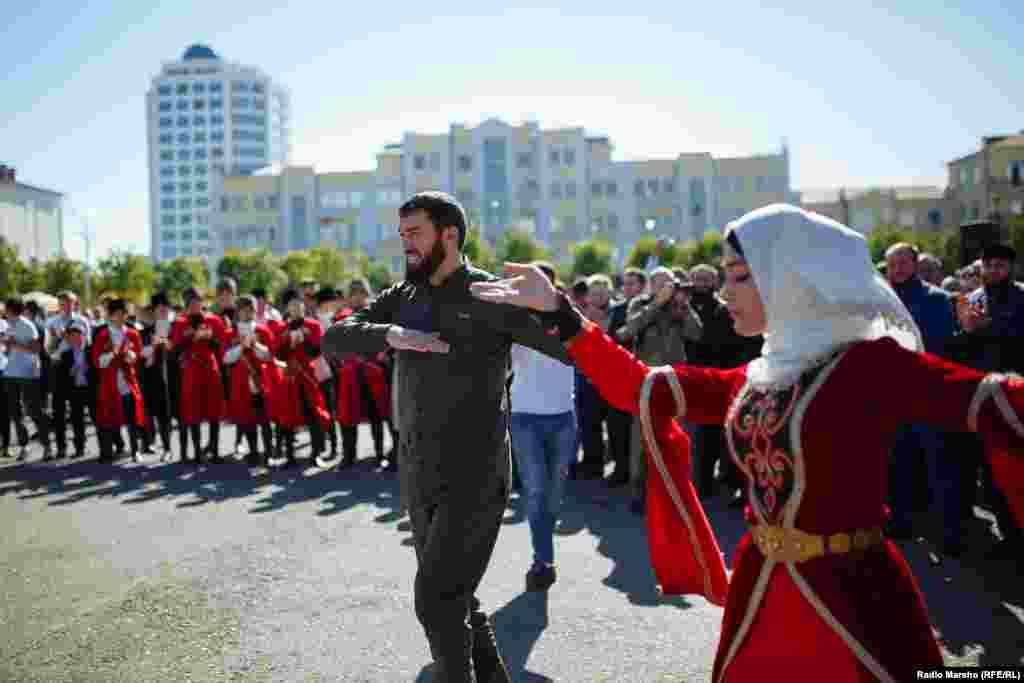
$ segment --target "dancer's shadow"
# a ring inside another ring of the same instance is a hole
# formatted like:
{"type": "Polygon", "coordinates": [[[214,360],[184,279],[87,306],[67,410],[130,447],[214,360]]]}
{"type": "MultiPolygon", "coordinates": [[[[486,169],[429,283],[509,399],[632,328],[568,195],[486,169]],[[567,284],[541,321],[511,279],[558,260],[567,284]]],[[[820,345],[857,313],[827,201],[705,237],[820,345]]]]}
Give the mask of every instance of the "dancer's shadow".
{"type": "MultiPolygon", "coordinates": [[[[533,648],[548,625],[548,594],[544,592],[527,592],[519,595],[494,613],[492,617],[498,645],[512,680],[518,683],[554,683],[552,678],[526,670],[526,665],[533,648]]],[[[432,665],[427,665],[417,676],[414,683],[434,683],[432,665]]]]}

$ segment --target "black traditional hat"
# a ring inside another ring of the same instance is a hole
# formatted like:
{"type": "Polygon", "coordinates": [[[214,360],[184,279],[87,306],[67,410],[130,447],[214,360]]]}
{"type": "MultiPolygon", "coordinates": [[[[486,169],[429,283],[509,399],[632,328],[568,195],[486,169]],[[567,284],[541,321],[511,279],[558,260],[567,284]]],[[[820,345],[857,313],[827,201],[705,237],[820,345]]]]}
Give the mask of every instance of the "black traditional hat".
{"type": "Polygon", "coordinates": [[[336,290],[330,287],[325,287],[317,291],[314,298],[319,305],[327,302],[336,300],[338,297],[336,290]]]}
{"type": "Polygon", "coordinates": [[[150,305],[154,307],[161,306],[170,306],[170,301],[168,296],[165,291],[159,291],[152,295],[150,301],[150,305]]]}
{"type": "Polygon", "coordinates": [[[984,248],[982,255],[982,260],[995,259],[1005,259],[1013,262],[1016,258],[1016,252],[1012,247],[1006,244],[992,244],[984,248]]]}
{"type": "Polygon", "coordinates": [[[127,311],[127,304],[125,300],[117,298],[119,299],[111,299],[106,306],[107,314],[109,315],[118,312],[123,312],[127,311]]]}
{"type": "Polygon", "coordinates": [[[197,289],[191,287],[184,290],[183,295],[183,300],[186,306],[187,306],[196,300],[201,300],[202,298],[200,294],[197,289]]]}

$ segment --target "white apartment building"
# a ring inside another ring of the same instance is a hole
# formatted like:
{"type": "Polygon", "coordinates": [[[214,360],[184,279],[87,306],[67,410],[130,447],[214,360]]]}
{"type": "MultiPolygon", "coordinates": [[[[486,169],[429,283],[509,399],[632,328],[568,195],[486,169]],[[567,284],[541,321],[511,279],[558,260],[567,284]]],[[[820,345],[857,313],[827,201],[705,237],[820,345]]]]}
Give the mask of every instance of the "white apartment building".
{"type": "Polygon", "coordinates": [[[696,239],[755,208],[776,202],[797,202],[790,188],[789,157],[785,147],[778,154],[720,159],[706,153],[689,153],[657,160],[613,161],[610,139],[586,134],[583,128],[542,130],[535,121],[515,126],[492,118],[473,128],[454,123],[445,134],[406,133],[400,143],[385,146],[373,171],[317,174],[311,168],[274,170],[277,181],[264,177],[227,177],[218,182],[218,199],[213,220],[221,250],[244,250],[263,244],[279,254],[328,242],[342,248],[357,246],[374,256],[379,242],[390,257],[396,232],[400,200],[422,190],[439,189],[455,195],[463,205],[471,222],[489,242],[496,244],[505,230],[522,229],[534,235],[562,257],[570,244],[600,236],[612,243],[620,264],[637,240],[646,237],[666,237],[682,240],[696,239]]]}
{"type": "Polygon", "coordinates": [[[0,164],[0,239],[15,248],[20,259],[27,261],[35,260],[42,261],[63,255],[63,197],[61,193],[17,181],[15,169],[0,164]]]}
{"type": "Polygon", "coordinates": [[[183,256],[212,257],[214,252],[210,229],[211,197],[211,176],[216,174],[247,175],[272,163],[286,161],[289,153],[289,104],[287,94],[262,71],[254,67],[226,62],[206,45],[191,45],[179,61],[165,63],[147,91],[146,107],[150,186],[151,257],[156,261],[183,256]]]}

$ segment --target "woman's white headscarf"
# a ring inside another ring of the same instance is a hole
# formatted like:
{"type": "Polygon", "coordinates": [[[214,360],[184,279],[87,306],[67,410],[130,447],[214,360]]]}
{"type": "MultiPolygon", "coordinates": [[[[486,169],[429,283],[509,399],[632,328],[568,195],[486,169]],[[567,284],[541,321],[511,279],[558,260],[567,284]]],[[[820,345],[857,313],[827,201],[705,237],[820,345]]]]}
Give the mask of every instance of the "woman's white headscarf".
{"type": "Polygon", "coordinates": [[[906,348],[917,351],[923,348],[920,333],[909,312],[883,277],[878,274],[871,260],[866,240],[858,233],[829,218],[785,204],[775,204],[753,211],[727,226],[726,233],[734,232],[761,296],[767,319],[762,356],[748,365],[748,378],[757,386],[787,385],[796,381],[805,370],[821,361],[840,347],[851,342],[890,336],[906,348]]]}

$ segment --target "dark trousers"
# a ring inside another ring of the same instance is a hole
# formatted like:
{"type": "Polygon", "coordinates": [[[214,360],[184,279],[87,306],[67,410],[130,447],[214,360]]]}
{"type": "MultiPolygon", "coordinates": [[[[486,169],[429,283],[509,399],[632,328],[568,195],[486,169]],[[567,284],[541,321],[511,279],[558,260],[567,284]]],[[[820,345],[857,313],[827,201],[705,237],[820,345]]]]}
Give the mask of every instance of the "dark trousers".
{"type": "Polygon", "coordinates": [[[702,496],[711,496],[716,491],[714,473],[716,463],[722,462],[723,475],[728,476],[727,467],[732,463],[725,452],[725,446],[724,427],[720,425],[696,425],[695,440],[696,447],[696,486],[698,493],[702,496]]]}
{"type": "Polygon", "coordinates": [[[171,414],[171,408],[169,394],[165,385],[161,382],[149,382],[142,387],[143,400],[147,417],[147,432],[146,437],[147,443],[151,445],[155,443],[157,434],[165,451],[170,451],[171,414]]]}
{"type": "Polygon", "coordinates": [[[928,468],[929,464],[936,462],[941,446],[936,432],[928,426],[916,424],[906,424],[899,428],[889,463],[889,483],[888,500],[891,513],[891,523],[894,531],[902,534],[912,532],[914,513],[927,508],[930,497],[928,468]]]}
{"type": "Polygon", "coordinates": [[[1010,508],[1004,492],[995,484],[990,464],[982,458],[983,485],[985,489],[985,496],[996,520],[1000,535],[1002,539],[1024,549],[1024,531],[1018,525],[1017,521],[1010,508]]]}
{"type": "MultiPolygon", "coordinates": [[[[383,434],[384,430],[383,421],[368,383],[360,367],[358,374],[358,378],[360,385],[359,393],[363,412],[368,418],[371,428],[371,434],[374,444],[376,458],[380,459],[384,458],[383,434]]],[[[346,462],[354,462],[357,458],[358,434],[358,425],[342,426],[343,450],[346,462]]]]}
{"type": "MultiPolygon", "coordinates": [[[[312,457],[316,457],[323,452],[325,443],[325,434],[319,417],[315,415],[313,406],[304,391],[300,389],[299,394],[301,407],[306,424],[309,430],[312,450],[312,457]]],[[[283,449],[285,457],[291,462],[295,462],[295,431],[282,428],[279,432],[279,449],[283,449]]]]}
{"type": "MultiPolygon", "coordinates": [[[[128,423],[130,449],[133,456],[139,452],[139,445],[143,438],[142,430],[135,424],[135,399],[131,393],[121,396],[123,412],[128,423]]],[[[113,460],[113,447],[116,441],[123,443],[120,436],[120,427],[112,428],[101,428],[97,428],[100,444],[100,456],[102,460],[113,460]]]]}
{"type": "Polygon", "coordinates": [[[182,460],[187,459],[188,437],[191,436],[195,461],[199,460],[204,452],[215,458],[219,456],[220,421],[209,421],[209,438],[207,447],[203,449],[202,444],[201,427],[202,423],[184,424],[179,418],[179,446],[182,460]]]}
{"type": "Polygon", "coordinates": [[[85,425],[85,414],[88,407],[92,388],[87,386],[71,386],[58,389],[53,393],[53,415],[54,437],[57,454],[62,457],[66,452],[67,422],[68,412],[70,411],[74,448],[77,455],[84,454],[86,436],[85,425]]]}
{"type": "Polygon", "coordinates": [[[5,450],[9,449],[10,443],[10,418],[5,384],[6,380],[0,374],[0,449],[5,450]]]}
{"type": "Polygon", "coordinates": [[[934,500],[940,509],[943,527],[943,545],[949,549],[962,546],[962,523],[971,513],[977,486],[979,465],[983,457],[983,446],[980,436],[970,433],[940,433],[942,446],[936,454],[931,469],[933,476],[932,488],[934,500]]]}
{"type": "Polygon", "coordinates": [[[491,480],[491,492],[465,491],[465,498],[449,495],[443,503],[429,506],[415,506],[409,509],[418,566],[414,584],[416,614],[426,634],[435,663],[434,680],[440,683],[471,683],[475,681],[472,659],[474,632],[486,628],[487,619],[475,594],[490,561],[498,536],[508,497],[507,484],[502,480],[491,480]]]}
{"type": "Polygon", "coordinates": [[[628,477],[629,467],[630,432],[632,426],[633,418],[631,414],[608,407],[607,420],[609,436],[609,445],[610,455],[615,464],[615,475],[628,477]]]}
{"type": "Polygon", "coordinates": [[[23,423],[23,418],[26,413],[31,418],[35,425],[38,433],[40,442],[46,447],[49,442],[49,421],[43,411],[42,401],[43,397],[41,379],[24,379],[7,377],[4,381],[4,385],[8,414],[8,418],[5,422],[4,429],[8,444],[10,436],[10,424],[13,422],[18,438],[19,445],[24,446],[28,444],[28,432],[23,423]]]}
{"type": "Polygon", "coordinates": [[[320,390],[325,402],[326,409],[331,417],[329,427],[326,433],[326,439],[330,446],[332,455],[337,454],[337,431],[335,426],[337,417],[337,396],[335,388],[335,381],[331,378],[319,384],[320,390]]]}
{"type": "Polygon", "coordinates": [[[250,459],[258,458],[258,435],[262,434],[265,458],[271,458],[274,451],[274,440],[271,425],[267,419],[265,402],[264,397],[255,393],[251,398],[255,415],[257,415],[260,421],[258,425],[248,426],[244,428],[239,428],[239,433],[243,434],[249,447],[250,459]]]}
{"type": "Polygon", "coordinates": [[[581,377],[577,384],[577,401],[580,438],[583,448],[583,457],[580,464],[587,469],[596,471],[603,468],[605,460],[605,453],[603,425],[608,413],[609,407],[592,383],[581,377]]]}

